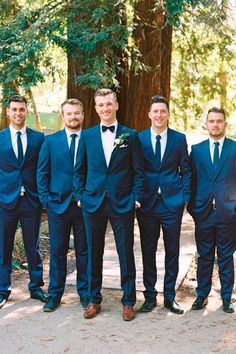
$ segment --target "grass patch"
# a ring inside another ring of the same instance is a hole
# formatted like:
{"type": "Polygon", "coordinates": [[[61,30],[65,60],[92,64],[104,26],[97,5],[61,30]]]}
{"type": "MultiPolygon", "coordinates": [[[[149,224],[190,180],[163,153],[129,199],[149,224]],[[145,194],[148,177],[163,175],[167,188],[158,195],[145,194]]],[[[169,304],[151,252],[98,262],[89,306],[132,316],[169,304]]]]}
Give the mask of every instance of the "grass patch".
{"type": "MultiPolygon", "coordinates": [[[[43,128],[43,130],[50,130],[55,131],[60,129],[61,127],[61,121],[60,114],[57,112],[45,113],[47,112],[40,112],[41,123],[43,128]]],[[[32,113],[29,113],[29,115],[27,119],[27,126],[33,129],[35,129],[35,121],[34,117],[32,113]]]]}

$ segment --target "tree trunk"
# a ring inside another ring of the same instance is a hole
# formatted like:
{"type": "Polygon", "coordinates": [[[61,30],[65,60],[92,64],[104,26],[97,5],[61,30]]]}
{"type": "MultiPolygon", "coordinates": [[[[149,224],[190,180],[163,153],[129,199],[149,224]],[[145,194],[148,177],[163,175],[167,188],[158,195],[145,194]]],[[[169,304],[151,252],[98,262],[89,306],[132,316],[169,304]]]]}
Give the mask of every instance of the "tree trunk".
{"type": "Polygon", "coordinates": [[[79,73],[79,68],[80,66],[79,61],[73,58],[68,57],[68,70],[67,93],[67,98],[76,98],[78,99],[83,103],[84,107],[85,118],[83,124],[85,128],[93,125],[99,122],[99,120],[96,111],[95,111],[93,95],[94,97],[94,90],[85,88],[76,85],[75,80],[76,77],[79,73]]]}
{"type": "MultiPolygon", "coordinates": [[[[116,90],[117,92],[119,105],[118,118],[120,122],[139,130],[147,128],[150,124],[147,114],[151,97],[156,94],[161,94],[165,96],[169,99],[170,95],[171,58],[172,40],[172,27],[168,25],[165,26],[165,17],[162,10],[153,10],[156,4],[156,0],[142,0],[137,2],[136,12],[140,19],[140,24],[134,32],[133,36],[135,43],[142,55],[141,60],[145,65],[149,67],[149,71],[137,75],[133,72],[130,72],[128,66],[128,58],[124,58],[125,53],[121,53],[123,69],[122,73],[117,73],[117,78],[120,84],[120,88],[116,90]]],[[[86,89],[75,84],[75,79],[78,74],[81,66],[78,60],[68,56],[68,75],[67,98],[78,98],[83,102],[85,111],[85,121],[84,126],[88,127],[98,122],[98,117],[95,111],[93,98],[94,92],[92,89],[86,89]]]]}
{"type": "Polygon", "coordinates": [[[32,105],[34,117],[35,119],[35,126],[36,130],[41,131],[43,131],[41,121],[40,115],[37,109],[37,108],[32,91],[33,90],[29,89],[26,91],[30,99],[32,105]]]}
{"type": "Polygon", "coordinates": [[[170,44],[172,32],[170,27],[166,28],[163,28],[165,20],[162,10],[157,11],[153,11],[156,2],[155,0],[137,1],[137,6],[136,10],[140,19],[140,25],[134,33],[134,39],[142,55],[142,60],[145,65],[151,68],[148,72],[137,75],[131,73],[130,80],[130,85],[128,99],[129,106],[127,112],[127,120],[130,124],[132,126],[139,130],[147,128],[150,124],[147,114],[151,97],[157,94],[166,95],[169,99],[170,87],[170,61],[171,55],[169,51],[171,50],[171,44],[170,44]]]}
{"type": "Polygon", "coordinates": [[[6,111],[7,108],[6,105],[2,104],[1,113],[0,129],[1,130],[7,127],[8,125],[8,121],[6,111]]]}

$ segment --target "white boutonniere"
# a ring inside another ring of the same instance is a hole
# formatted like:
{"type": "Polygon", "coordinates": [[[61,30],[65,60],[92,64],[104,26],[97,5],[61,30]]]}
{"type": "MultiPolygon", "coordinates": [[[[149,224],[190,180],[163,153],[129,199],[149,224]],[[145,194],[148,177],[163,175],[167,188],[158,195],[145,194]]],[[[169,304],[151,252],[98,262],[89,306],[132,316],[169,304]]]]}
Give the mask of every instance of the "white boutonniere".
{"type": "Polygon", "coordinates": [[[114,147],[124,147],[128,145],[127,137],[131,134],[125,133],[121,134],[118,138],[115,139],[114,143],[114,147]]]}

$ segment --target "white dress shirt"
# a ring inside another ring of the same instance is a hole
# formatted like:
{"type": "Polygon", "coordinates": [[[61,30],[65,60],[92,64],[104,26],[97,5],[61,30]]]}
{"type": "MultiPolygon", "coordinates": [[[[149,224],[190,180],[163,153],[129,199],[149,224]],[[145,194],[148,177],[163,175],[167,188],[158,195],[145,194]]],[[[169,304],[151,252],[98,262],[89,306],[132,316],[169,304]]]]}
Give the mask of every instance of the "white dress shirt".
{"type": "Polygon", "coordinates": [[[12,145],[14,153],[15,153],[16,158],[18,158],[18,154],[17,137],[17,132],[21,131],[21,138],[23,150],[23,155],[25,155],[27,146],[27,138],[26,129],[25,125],[22,129],[18,130],[17,130],[11,125],[9,125],[10,132],[12,145]]]}
{"type": "Polygon", "coordinates": [[[209,137],[209,146],[210,152],[212,163],[213,163],[214,150],[215,146],[214,144],[215,142],[219,142],[219,158],[220,158],[222,150],[225,137],[220,138],[222,139],[216,140],[215,140],[209,137]]]}
{"type": "Polygon", "coordinates": [[[71,135],[76,134],[77,136],[77,138],[75,140],[75,149],[74,160],[74,164],[75,166],[77,154],[79,142],[81,134],[81,128],[80,130],[76,132],[72,132],[68,130],[65,127],[65,131],[67,136],[67,140],[69,148],[70,150],[70,146],[72,141],[71,135]]]}
{"type": "Polygon", "coordinates": [[[156,136],[159,135],[161,137],[160,141],[161,155],[161,159],[162,161],[165,152],[167,141],[167,128],[159,134],[156,133],[153,129],[152,127],[150,128],[151,132],[151,139],[152,147],[155,155],[156,143],[156,136]]]}
{"type": "MultiPolygon", "coordinates": [[[[162,160],[165,152],[167,141],[167,128],[159,134],[158,134],[155,132],[152,127],[150,128],[151,132],[151,141],[154,154],[155,154],[156,146],[156,136],[158,135],[162,138],[160,140],[161,158],[161,162],[162,160]]],[[[158,193],[159,194],[161,194],[161,190],[159,186],[158,193]]]]}
{"type": "MultiPolygon", "coordinates": [[[[17,136],[17,132],[21,131],[21,136],[20,136],[22,143],[23,152],[23,156],[25,155],[27,147],[27,141],[26,126],[19,130],[16,130],[10,123],[9,127],[11,138],[12,145],[16,158],[18,158],[18,153],[17,136]]],[[[23,185],[21,187],[21,195],[23,195],[25,191],[25,189],[23,185]]]]}
{"type": "Polygon", "coordinates": [[[107,130],[104,132],[102,132],[102,125],[105,125],[101,123],[100,125],[101,137],[103,149],[107,166],[108,167],[113,149],[114,149],[114,142],[115,140],[118,123],[116,120],[113,124],[109,125],[110,126],[115,126],[115,128],[114,132],[109,131],[111,130],[107,130]]]}

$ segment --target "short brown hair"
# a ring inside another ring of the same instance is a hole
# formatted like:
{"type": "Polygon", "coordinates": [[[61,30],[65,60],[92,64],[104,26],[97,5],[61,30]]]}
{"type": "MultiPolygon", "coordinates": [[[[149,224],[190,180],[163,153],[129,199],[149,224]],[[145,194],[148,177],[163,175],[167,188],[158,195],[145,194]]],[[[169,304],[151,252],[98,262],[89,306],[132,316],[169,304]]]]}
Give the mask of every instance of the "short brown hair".
{"type": "Polygon", "coordinates": [[[13,102],[21,102],[26,104],[27,107],[27,101],[25,97],[20,95],[15,95],[13,96],[12,96],[9,98],[7,103],[8,107],[10,107],[10,103],[13,102]]]}
{"type": "Polygon", "coordinates": [[[66,99],[61,105],[61,110],[63,114],[63,108],[66,104],[75,105],[79,105],[81,108],[82,112],[84,112],[84,108],[82,102],[79,100],[75,98],[69,98],[71,99],[66,99]]]}
{"type": "Polygon", "coordinates": [[[94,100],[97,96],[106,96],[112,94],[117,102],[117,96],[115,92],[110,89],[106,88],[101,88],[103,89],[99,89],[95,92],[94,96],[94,100]]]}
{"type": "Polygon", "coordinates": [[[157,103],[164,103],[166,106],[169,112],[169,103],[167,99],[163,96],[160,95],[156,95],[152,97],[150,103],[149,107],[149,111],[150,111],[152,104],[157,103]]]}
{"type": "Polygon", "coordinates": [[[224,116],[224,120],[226,120],[226,114],[224,109],[223,108],[213,107],[209,109],[207,115],[206,119],[208,119],[209,114],[213,112],[214,113],[220,113],[224,116]]]}

